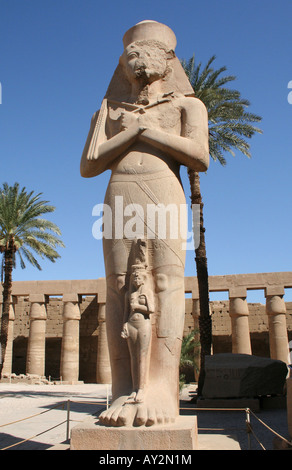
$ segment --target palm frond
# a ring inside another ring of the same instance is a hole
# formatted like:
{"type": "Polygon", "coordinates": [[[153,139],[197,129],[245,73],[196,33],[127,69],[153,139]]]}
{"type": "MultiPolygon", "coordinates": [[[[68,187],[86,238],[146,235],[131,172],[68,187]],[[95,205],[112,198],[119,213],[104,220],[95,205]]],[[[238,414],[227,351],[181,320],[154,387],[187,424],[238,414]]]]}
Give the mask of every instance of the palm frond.
{"type": "Polygon", "coordinates": [[[196,97],[204,103],[208,111],[209,127],[209,151],[210,155],[213,160],[217,160],[223,165],[227,164],[224,155],[227,152],[234,156],[236,151],[239,151],[249,158],[251,155],[250,150],[250,146],[247,140],[251,138],[255,133],[262,133],[261,129],[252,124],[260,122],[262,118],[256,114],[245,111],[250,105],[249,101],[243,98],[238,90],[227,88],[226,85],[235,80],[237,76],[231,75],[222,75],[228,70],[225,66],[215,69],[213,64],[217,56],[213,55],[203,68],[201,62],[197,64],[194,55],[188,61],[182,60],[181,62],[187,76],[193,88],[196,97]]]}
{"type": "Polygon", "coordinates": [[[46,258],[53,262],[60,257],[55,248],[65,246],[60,238],[61,232],[58,226],[49,220],[40,216],[54,212],[55,208],[47,201],[41,199],[42,193],[27,192],[25,188],[20,189],[19,184],[15,183],[12,187],[5,182],[0,189],[0,246],[3,252],[8,246],[9,242],[13,239],[13,245],[19,256],[21,268],[25,267],[24,259],[28,261],[34,266],[41,269],[37,260],[31,250],[42,259],[46,258]]]}

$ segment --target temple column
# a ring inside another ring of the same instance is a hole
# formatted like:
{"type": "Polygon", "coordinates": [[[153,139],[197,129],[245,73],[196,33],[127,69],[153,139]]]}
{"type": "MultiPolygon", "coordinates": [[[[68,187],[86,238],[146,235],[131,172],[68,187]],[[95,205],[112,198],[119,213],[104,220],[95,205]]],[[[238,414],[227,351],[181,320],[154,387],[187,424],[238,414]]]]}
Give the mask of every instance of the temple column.
{"type": "MultiPolygon", "coordinates": [[[[13,348],[14,332],[14,327],[15,313],[14,306],[16,302],[17,304],[17,299],[16,297],[12,297],[10,305],[9,314],[8,332],[6,349],[5,354],[2,372],[2,378],[4,375],[11,375],[12,371],[13,348]]],[[[3,300],[1,295],[0,298],[0,303],[3,304],[3,300]]]]}
{"type": "Polygon", "coordinates": [[[105,310],[106,312],[106,307],[105,303],[99,303],[98,316],[99,327],[98,336],[97,358],[96,377],[97,383],[106,384],[111,384],[111,369],[109,355],[107,336],[106,329],[106,317],[105,310]]]}
{"type": "Polygon", "coordinates": [[[42,294],[32,294],[29,296],[30,308],[30,316],[29,314],[30,321],[26,368],[26,373],[35,375],[44,376],[45,374],[45,350],[46,328],[46,324],[47,316],[45,304],[45,296],[42,294]]]}
{"type": "Polygon", "coordinates": [[[284,287],[270,286],[265,289],[266,301],[266,312],[268,316],[269,328],[270,354],[270,358],[280,360],[288,364],[290,360],[289,355],[288,337],[287,333],[286,314],[286,307],[284,299],[284,287]]]}
{"type": "Polygon", "coordinates": [[[239,354],[252,354],[251,347],[249,324],[248,318],[249,314],[248,306],[246,298],[247,294],[245,288],[234,288],[229,290],[229,314],[231,318],[232,340],[232,353],[239,354]]]}
{"type": "Polygon", "coordinates": [[[79,303],[79,298],[77,294],[63,294],[63,301],[64,305],[63,312],[63,331],[61,353],[60,374],[62,381],[71,383],[78,382],[79,374],[79,330],[81,317],[79,303]]]}

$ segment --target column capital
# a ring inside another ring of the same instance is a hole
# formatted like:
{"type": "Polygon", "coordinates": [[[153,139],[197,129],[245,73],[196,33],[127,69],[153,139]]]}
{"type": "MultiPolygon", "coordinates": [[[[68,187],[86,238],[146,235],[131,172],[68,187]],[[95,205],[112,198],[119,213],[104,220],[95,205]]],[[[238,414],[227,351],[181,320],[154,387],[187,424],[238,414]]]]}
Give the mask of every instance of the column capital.
{"type": "Polygon", "coordinates": [[[30,296],[29,294],[30,310],[30,315],[29,313],[30,320],[46,320],[47,318],[46,308],[45,306],[46,300],[46,296],[42,294],[31,294],[30,296]]]}
{"type": "Polygon", "coordinates": [[[229,300],[229,314],[231,317],[234,316],[247,316],[249,315],[249,311],[247,302],[245,297],[231,297],[229,300]]]}
{"type": "Polygon", "coordinates": [[[79,299],[78,294],[64,294],[63,297],[63,319],[64,321],[69,320],[80,320],[81,316],[79,304],[79,299]]]}
{"type": "Polygon", "coordinates": [[[106,314],[105,303],[99,303],[98,306],[98,321],[101,322],[105,322],[106,320],[106,314]]]}
{"type": "MultiPolygon", "coordinates": [[[[14,306],[17,302],[17,297],[11,296],[10,298],[9,315],[9,320],[14,321],[15,319],[14,306]]],[[[0,304],[3,304],[3,297],[4,296],[0,295],[0,304]]],[[[2,311],[0,314],[1,315],[2,311]]]]}
{"type": "Polygon", "coordinates": [[[282,295],[268,295],[266,298],[266,314],[271,315],[286,314],[286,305],[284,299],[282,295]]]}

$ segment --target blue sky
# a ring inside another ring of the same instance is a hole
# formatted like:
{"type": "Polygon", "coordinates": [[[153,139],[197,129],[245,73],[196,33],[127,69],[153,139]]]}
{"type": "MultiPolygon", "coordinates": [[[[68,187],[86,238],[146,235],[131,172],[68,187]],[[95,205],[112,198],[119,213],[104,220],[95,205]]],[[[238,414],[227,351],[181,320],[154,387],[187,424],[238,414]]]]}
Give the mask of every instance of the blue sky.
{"type": "MultiPolygon", "coordinates": [[[[250,142],[252,158],[248,159],[239,153],[234,157],[227,155],[228,165],[224,168],[217,162],[211,161],[208,172],[200,177],[203,196],[209,275],[282,271],[290,271],[292,266],[291,235],[292,105],[288,101],[288,84],[292,79],[292,0],[269,1],[265,0],[215,0],[147,1],[51,0],[0,0],[0,79],[2,91],[2,102],[0,106],[0,183],[17,181],[28,189],[43,193],[43,197],[57,207],[51,218],[61,229],[66,249],[60,249],[61,258],[55,263],[42,261],[42,272],[28,266],[24,271],[17,267],[13,280],[90,279],[105,276],[101,242],[94,239],[91,230],[95,219],[91,214],[95,204],[102,203],[110,173],[89,179],[82,179],[79,172],[80,159],[92,115],[99,107],[122,50],[122,37],[125,31],[139,21],[151,19],[167,24],[174,30],[178,42],[176,53],[179,58],[189,59],[193,54],[204,63],[215,53],[217,67],[226,66],[229,74],[236,75],[237,79],[232,86],[251,102],[250,111],[262,116],[262,135],[255,135],[250,142]]],[[[194,254],[187,252],[186,275],[195,275],[194,254]]],[[[186,171],[183,167],[182,177],[188,201],[189,189],[186,171]]]]}

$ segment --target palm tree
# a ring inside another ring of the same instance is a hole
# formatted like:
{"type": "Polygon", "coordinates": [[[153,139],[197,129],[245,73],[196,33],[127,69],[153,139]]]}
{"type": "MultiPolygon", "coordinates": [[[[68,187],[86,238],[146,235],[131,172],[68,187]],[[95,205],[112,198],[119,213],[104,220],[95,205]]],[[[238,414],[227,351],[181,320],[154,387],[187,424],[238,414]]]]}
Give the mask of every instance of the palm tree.
{"type": "Polygon", "coordinates": [[[199,349],[200,345],[199,341],[196,339],[198,331],[193,330],[187,335],[183,337],[182,342],[180,360],[179,368],[180,374],[180,390],[185,385],[186,375],[194,374],[195,370],[198,370],[198,364],[196,363],[197,353],[199,349]]]}
{"type": "Polygon", "coordinates": [[[0,190],[0,253],[2,257],[1,281],[3,289],[3,297],[0,341],[1,347],[0,376],[1,377],[7,342],[9,315],[10,301],[12,290],[12,273],[13,269],[16,265],[16,254],[18,255],[21,268],[25,268],[24,259],[40,270],[42,269],[33,253],[33,252],[42,258],[46,258],[53,262],[60,256],[55,249],[58,246],[64,246],[63,242],[57,237],[61,235],[59,228],[52,222],[39,217],[43,214],[53,212],[55,207],[40,199],[42,193],[36,194],[33,191],[28,193],[25,188],[20,189],[18,182],[11,186],[5,183],[0,190]]]}
{"type": "MultiPolygon", "coordinates": [[[[246,108],[251,104],[248,100],[242,98],[239,91],[226,88],[226,84],[237,78],[231,75],[221,76],[227,70],[225,66],[215,70],[211,67],[216,57],[212,56],[203,69],[201,62],[196,66],[194,55],[188,62],[182,59],[182,65],[194,90],[195,96],[204,103],[208,111],[209,129],[209,154],[214,161],[218,160],[221,165],[226,166],[225,152],[235,155],[234,150],[239,151],[249,158],[251,157],[249,144],[246,139],[250,139],[256,132],[261,133],[260,129],[253,124],[261,121],[261,117],[255,114],[247,112],[246,108]]],[[[201,350],[200,371],[198,387],[198,395],[201,395],[205,376],[205,356],[211,354],[212,338],[212,325],[209,304],[209,295],[208,272],[205,238],[205,232],[203,214],[203,204],[200,186],[200,175],[193,170],[188,169],[191,192],[191,204],[200,204],[200,242],[195,251],[195,256],[199,292],[200,312],[199,323],[201,350]]]]}

